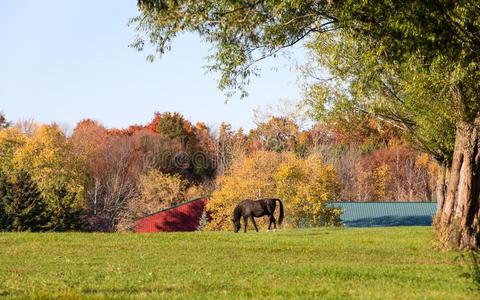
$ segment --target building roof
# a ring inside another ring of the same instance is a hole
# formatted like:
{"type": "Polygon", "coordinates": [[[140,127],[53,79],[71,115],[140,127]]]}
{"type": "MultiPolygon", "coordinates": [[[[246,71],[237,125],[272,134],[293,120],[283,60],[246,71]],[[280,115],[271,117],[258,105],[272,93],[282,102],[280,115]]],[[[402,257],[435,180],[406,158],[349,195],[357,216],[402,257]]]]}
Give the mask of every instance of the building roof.
{"type": "Polygon", "coordinates": [[[136,220],[140,220],[157,214],[162,212],[177,208],[178,207],[185,205],[189,203],[204,199],[206,199],[206,197],[200,197],[198,198],[197,198],[185,201],[174,205],[170,207],[168,207],[152,213],[139,218],[136,220]]]}
{"type": "Polygon", "coordinates": [[[193,231],[198,230],[204,211],[207,198],[199,198],[177,204],[177,205],[161,210],[142,218],[135,220],[135,232],[140,233],[166,232],[189,231],[193,231]]]}
{"type": "Polygon", "coordinates": [[[341,220],[346,226],[355,227],[393,226],[430,226],[432,223],[432,219],[435,213],[437,204],[433,202],[333,202],[328,206],[341,208],[343,212],[341,216],[341,220]]]}

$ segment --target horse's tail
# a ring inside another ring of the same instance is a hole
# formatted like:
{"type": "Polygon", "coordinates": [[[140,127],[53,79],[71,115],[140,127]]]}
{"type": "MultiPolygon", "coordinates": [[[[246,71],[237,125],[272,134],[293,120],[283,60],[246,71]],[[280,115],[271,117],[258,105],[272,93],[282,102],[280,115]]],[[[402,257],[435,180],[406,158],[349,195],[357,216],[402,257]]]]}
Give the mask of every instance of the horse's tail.
{"type": "Polygon", "coordinates": [[[279,207],[280,211],[279,215],[278,224],[281,225],[283,221],[284,217],[284,209],[282,201],[280,199],[276,199],[274,200],[279,202],[279,207]]]}

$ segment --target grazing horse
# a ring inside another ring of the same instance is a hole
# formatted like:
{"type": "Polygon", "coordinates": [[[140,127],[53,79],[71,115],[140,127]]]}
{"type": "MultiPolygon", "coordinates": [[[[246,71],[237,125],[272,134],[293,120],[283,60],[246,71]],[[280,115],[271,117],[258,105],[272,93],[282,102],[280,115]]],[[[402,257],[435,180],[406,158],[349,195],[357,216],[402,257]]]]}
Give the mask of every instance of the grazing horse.
{"type": "Polygon", "coordinates": [[[276,230],[276,220],[274,216],[274,212],[276,207],[276,203],[278,200],[279,204],[280,210],[278,222],[280,226],[284,217],[284,213],[283,204],[280,199],[262,199],[254,201],[248,199],[239,203],[235,208],[233,212],[232,220],[233,224],[233,231],[237,232],[241,229],[240,218],[243,217],[244,223],[244,233],[247,229],[248,219],[250,217],[256,231],[259,232],[254,218],[256,217],[269,216],[269,224],[268,231],[269,231],[273,222],[274,230],[276,230]]]}

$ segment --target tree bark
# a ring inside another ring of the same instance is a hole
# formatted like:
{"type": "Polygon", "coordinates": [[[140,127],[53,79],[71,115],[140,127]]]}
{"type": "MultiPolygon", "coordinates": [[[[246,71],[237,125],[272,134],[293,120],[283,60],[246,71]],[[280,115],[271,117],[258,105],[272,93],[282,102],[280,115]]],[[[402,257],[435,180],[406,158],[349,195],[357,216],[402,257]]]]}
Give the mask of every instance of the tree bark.
{"type": "Polygon", "coordinates": [[[444,202],[445,201],[446,183],[446,163],[442,162],[439,170],[436,187],[436,195],[437,207],[437,211],[442,211],[444,202]]]}
{"type": "Polygon", "coordinates": [[[442,243],[446,248],[477,249],[480,247],[480,222],[479,203],[480,181],[480,114],[477,115],[473,122],[461,122],[457,124],[455,146],[448,184],[445,196],[445,200],[438,204],[435,227],[442,243]]]}

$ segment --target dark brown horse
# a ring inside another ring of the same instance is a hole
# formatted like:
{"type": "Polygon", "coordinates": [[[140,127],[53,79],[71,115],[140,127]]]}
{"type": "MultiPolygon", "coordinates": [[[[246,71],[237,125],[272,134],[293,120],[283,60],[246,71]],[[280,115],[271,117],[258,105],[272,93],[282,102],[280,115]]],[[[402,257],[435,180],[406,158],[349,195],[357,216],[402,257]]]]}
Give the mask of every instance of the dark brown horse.
{"type": "Polygon", "coordinates": [[[262,199],[254,201],[248,199],[239,203],[235,208],[233,212],[232,220],[233,224],[233,231],[238,232],[241,227],[240,220],[243,216],[244,224],[244,232],[246,232],[248,223],[248,219],[250,218],[254,226],[256,231],[258,232],[258,228],[254,218],[256,217],[269,216],[269,223],[268,232],[270,229],[273,222],[275,232],[276,230],[276,220],[274,216],[274,212],[276,207],[276,202],[279,202],[280,211],[278,220],[278,224],[281,225],[284,217],[284,213],[283,204],[280,199],[262,199]]]}

